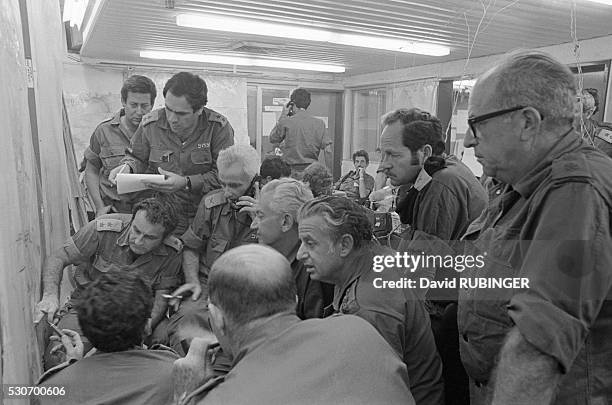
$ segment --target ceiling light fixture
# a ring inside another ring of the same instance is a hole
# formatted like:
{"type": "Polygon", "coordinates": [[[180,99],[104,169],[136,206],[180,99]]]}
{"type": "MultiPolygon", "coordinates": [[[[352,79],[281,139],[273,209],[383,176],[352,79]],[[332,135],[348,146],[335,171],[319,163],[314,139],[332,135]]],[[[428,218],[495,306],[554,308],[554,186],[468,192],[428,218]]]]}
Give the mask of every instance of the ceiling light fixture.
{"type": "Polygon", "coordinates": [[[345,66],[310,63],[271,59],[226,56],[205,54],[183,53],[177,52],[155,51],[141,51],[140,56],[144,58],[168,60],[175,60],[206,63],[246,66],[252,66],[278,68],[315,71],[337,73],[345,73],[345,66]]]}
{"type": "Polygon", "coordinates": [[[264,22],[246,19],[210,14],[205,15],[187,14],[179,14],[176,18],[177,25],[187,27],[227,32],[295,39],[307,41],[325,42],[349,46],[362,47],[434,56],[444,56],[450,54],[450,48],[440,45],[421,42],[408,41],[390,37],[376,36],[337,32],[316,28],[264,22]]]}

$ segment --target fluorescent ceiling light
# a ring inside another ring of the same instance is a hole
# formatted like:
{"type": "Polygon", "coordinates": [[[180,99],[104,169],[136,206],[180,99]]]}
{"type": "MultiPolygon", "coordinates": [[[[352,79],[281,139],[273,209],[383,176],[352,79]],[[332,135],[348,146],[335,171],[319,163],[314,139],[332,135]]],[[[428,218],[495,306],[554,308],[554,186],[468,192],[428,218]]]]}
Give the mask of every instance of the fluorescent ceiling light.
{"type": "Polygon", "coordinates": [[[293,39],[309,41],[325,42],[344,45],[419,54],[433,56],[442,56],[449,55],[451,49],[441,45],[418,42],[407,41],[389,37],[334,32],[318,28],[310,28],[291,25],[271,23],[211,14],[204,15],[188,14],[178,14],[176,21],[178,26],[188,27],[219,31],[293,39]]]}
{"type": "Polygon", "coordinates": [[[612,5],[612,0],[587,0],[589,1],[606,5],[612,5]]]}
{"type": "Polygon", "coordinates": [[[63,21],[70,21],[71,26],[76,25],[79,29],[82,28],[83,19],[89,2],[89,0],[66,0],[65,5],[64,3],[63,21]]]}
{"type": "Polygon", "coordinates": [[[140,56],[144,58],[173,60],[232,65],[266,67],[290,69],[340,73],[346,72],[344,66],[311,63],[297,62],[283,60],[250,58],[246,57],[238,57],[215,55],[157,51],[141,51],[140,56]]]}

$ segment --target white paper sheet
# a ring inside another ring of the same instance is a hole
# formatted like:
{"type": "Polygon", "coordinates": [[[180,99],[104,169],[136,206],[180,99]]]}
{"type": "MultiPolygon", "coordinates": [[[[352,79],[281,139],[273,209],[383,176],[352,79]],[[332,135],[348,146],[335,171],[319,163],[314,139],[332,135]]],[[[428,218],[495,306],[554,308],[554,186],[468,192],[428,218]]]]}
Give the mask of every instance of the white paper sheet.
{"type": "Polygon", "coordinates": [[[155,174],[135,174],[121,173],[116,176],[117,190],[118,194],[123,194],[138,191],[145,190],[146,188],[142,182],[142,180],[145,180],[157,183],[163,183],[165,179],[164,180],[165,175],[155,174]]]}

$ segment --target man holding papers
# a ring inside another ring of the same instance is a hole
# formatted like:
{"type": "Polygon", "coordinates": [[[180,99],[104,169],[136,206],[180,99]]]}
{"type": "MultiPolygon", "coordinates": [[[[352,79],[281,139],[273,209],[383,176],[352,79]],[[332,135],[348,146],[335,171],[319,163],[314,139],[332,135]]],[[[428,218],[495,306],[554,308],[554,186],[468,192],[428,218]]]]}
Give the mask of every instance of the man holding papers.
{"type": "Polygon", "coordinates": [[[131,149],[120,165],[110,173],[109,179],[115,183],[117,173],[150,173],[166,175],[165,180],[161,182],[145,182],[147,187],[155,191],[175,194],[179,202],[179,223],[175,231],[176,236],[184,232],[195,215],[202,196],[212,190],[220,188],[216,163],[219,151],[234,144],[233,129],[225,117],[205,107],[207,100],[207,86],[202,78],[187,72],[181,72],[170,78],[164,87],[165,108],[153,111],[144,117],[140,126],[132,138],[131,149]]]}

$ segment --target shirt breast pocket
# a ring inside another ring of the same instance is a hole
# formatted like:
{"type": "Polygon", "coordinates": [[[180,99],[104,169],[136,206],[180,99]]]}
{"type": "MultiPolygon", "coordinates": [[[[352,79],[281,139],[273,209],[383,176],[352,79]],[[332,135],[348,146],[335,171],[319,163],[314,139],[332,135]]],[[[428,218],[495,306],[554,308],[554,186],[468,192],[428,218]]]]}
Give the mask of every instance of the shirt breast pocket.
{"type": "Polygon", "coordinates": [[[227,250],[230,241],[213,236],[209,241],[209,245],[207,257],[207,261],[209,266],[211,266],[217,258],[227,250]]]}
{"type": "Polygon", "coordinates": [[[101,255],[98,255],[94,261],[93,266],[94,271],[98,273],[105,273],[118,270],[118,266],[114,263],[101,255]]]}
{"type": "Polygon", "coordinates": [[[100,154],[100,158],[102,161],[104,168],[109,171],[119,165],[121,160],[125,155],[125,146],[121,145],[112,145],[108,146],[101,147],[100,154]]]}
{"type": "Polygon", "coordinates": [[[173,151],[165,149],[161,149],[152,147],[149,154],[149,162],[151,167],[155,169],[160,167],[165,170],[172,170],[172,163],[174,159],[174,155],[173,151]]]}
{"type": "MultiPolygon", "coordinates": [[[[192,151],[190,155],[192,164],[202,168],[206,171],[210,170],[212,160],[211,151],[207,148],[199,148],[192,151]]],[[[202,169],[198,170],[199,171],[202,169]]]]}

